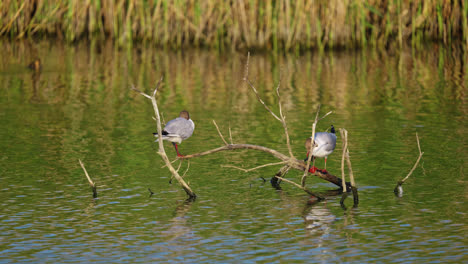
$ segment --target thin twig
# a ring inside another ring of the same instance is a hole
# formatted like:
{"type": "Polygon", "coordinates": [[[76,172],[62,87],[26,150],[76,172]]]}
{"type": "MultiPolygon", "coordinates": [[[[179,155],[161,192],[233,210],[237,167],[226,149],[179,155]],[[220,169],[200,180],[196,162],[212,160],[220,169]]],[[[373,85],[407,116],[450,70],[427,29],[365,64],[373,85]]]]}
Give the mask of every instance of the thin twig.
{"type": "Polygon", "coordinates": [[[222,165],[222,167],[230,168],[234,168],[245,172],[249,172],[255,170],[266,167],[271,166],[279,165],[288,163],[288,161],[281,161],[283,162],[271,163],[270,163],[258,166],[253,168],[247,169],[246,169],[231,165],[222,165]]]}
{"type": "Polygon", "coordinates": [[[97,196],[97,188],[95,182],[93,182],[88,173],[84,165],[80,159],[79,160],[80,166],[81,166],[85,174],[85,176],[86,176],[93,191],[93,197],[96,198],[97,196]]]}
{"type": "Polygon", "coordinates": [[[229,125],[229,131],[230,143],[233,144],[232,135],[230,124],[229,125]]]}
{"type": "Polygon", "coordinates": [[[294,182],[284,178],[283,177],[275,176],[277,178],[281,180],[291,184],[303,190],[309,194],[314,196],[317,197],[318,200],[323,200],[326,199],[317,194],[309,190],[303,186],[300,185],[294,182]]]}
{"type": "Polygon", "coordinates": [[[346,159],[349,173],[351,185],[352,187],[356,187],[355,180],[354,181],[354,176],[351,163],[350,158],[349,152],[349,148],[347,148],[346,153],[346,159]]]}
{"type": "Polygon", "coordinates": [[[416,137],[418,146],[419,154],[418,158],[411,170],[406,177],[401,180],[397,182],[397,184],[394,189],[394,193],[399,197],[402,197],[403,193],[403,191],[402,184],[406,181],[416,168],[420,161],[424,153],[424,152],[421,151],[419,139],[418,135],[416,132],[416,137]]]}
{"type": "Polygon", "coordinates": [[[165,120],[164,115],[163,113],[159,113],[161,114],[161,119],[163,120],[161,120],[163,125],[165,126],[166,124],[165,120]]]}
{"type": "MultiPolygon", "coordinates": [[[[312,158],[312,154],[315,147],[315,132],[318,121],[322,119],[331,113],[331,112],[328,113],[321,118],[319,120],[319,115],[321,106],[319,103],[317,110],[315,119],[312,125],[312,131],[310,148],[307,150],[309,154],[307,159],[306,168],[303,175],[301,179],[301,182],[302,186],[305,186],[305,181],[307,176],[309,172],[310,164],[312,158]]],[[[313,167],[315,166],[315,158],[314,160],[313,167]]]]}
{"type": "Polygon", "coordinates": [[[281,82],[281,76],[280,74],[280,79],[276,88],[276,92],[278,99],[279,115],[281,116],[276,115],[266,104],[261,98],[257,90],[253,84],[250,81],[248,77],[248,70],[250,54],[249,52],[245,68],[244,79],[243,79],[251,88],[255,94],[257,99],[265,108],[272,116],[282,123],[285,133],[286,138],[286,142],[290,157],[294,158],[291,145],[285,116],[282,111],[282,106],[281,99],[279,91],[281,82]]]}
{"type": "Polygon", "coordinates": [[[176,172],[179,172],[180,167],[181,169],[182,161],[180,161],[178,166],[176,170],[176,172]]]}
{"type": "Polygon", "coordinates": [[[345,179],[344,164],[346,152],[347,146],[346,134],[346,130],[341,128],[340,127],[340,132],[342,140],[342,144],[343,148],[341,164],[342,180],[343,193],[346,193],[347,191],[346,185],[345,183],[345,179]]]}
{"type": "Polygon", "coordinates": [[[260,96],[257,90],[253,84],[251,83],[249,79],[244,80],[247,82],[255,94],[257,98],[257,99],[271,115],[279,121],[281,122],[282,121],[281,118],[278,117],[266,104],[260,97],[260,96]]]}
{"type": "Polygon", "coordinates": [[[220,131],[218,126],[215,120],[212,120],[214,125],[215,125],[216,128],[219,135],[223,141],[225,145],[229,145],[224,138],[221,132],[220,131]]]}
{"type": "Polygon", "coordinates": [[[287,126],[285,114],[284,116],[282,109],[282,104],[280,95],[279,91],[281,82],[282,80],[282,75],[280,71],[280,76],[276,90],[276,92],[278,99],[279,114],[281,118],[281,122],[283,126],[286,138],[286,142],[289,153],[291,158],[294,158],[293,151],[292,153],[292,148],[290,143],[290,139],[287,126]]]}
{"type": "Polygon", "coordinates": [[[331,114],[332,113],[334,112],[332,111],[330,111],[323,116],[317,120],[317,122],[323,119],[327,116],[331,114]]]}
{"type": "Polygon", "coordinates": [[[187,168],[182,176],[182,178],[184,178],[190,167],[190,160],[188,160],[187,167],[187,168]]]}
{"type": "MultiPolygon", "coordinates": [[[[358,192],[354,178],[354,176],[350,159],[349,149],[350,148],[346,147],[346,154],[345,156],[348,168],[351,185],[351,190],[353,194],[354,207],[358,207],[357,206],[359,202],[358,192]]],[[[344,131],[346,144],[348,141],[348,132],[345,128],[344,131]]]]}
{"type": "Polygon", "coordinates": [[[417,145],[418,143],[419,156],[416,162],[409,173],[408,174],[405,178],[400,181],[399,180],[399,185],[401,185],[406,181],[416,168],[420,160],[424,153],[425,152],[421,152],[420,144],[418,135],[416,132],[417,145]]]}

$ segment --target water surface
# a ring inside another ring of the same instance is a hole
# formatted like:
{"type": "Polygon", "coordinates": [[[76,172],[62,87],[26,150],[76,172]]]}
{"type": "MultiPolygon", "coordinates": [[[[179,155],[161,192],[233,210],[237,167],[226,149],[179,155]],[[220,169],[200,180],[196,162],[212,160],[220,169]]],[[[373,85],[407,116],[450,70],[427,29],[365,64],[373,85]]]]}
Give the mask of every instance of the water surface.
{"type": "MultiPolygon", "coordinates": [[[[300,158],[305,157],[304,141],[311,134],[311,123],[318,105],[322,104],[322,113],[334,112],[318,124],[318,131],[325,131],[331,125],[349,130],[349,146],[360,197],[360,205],[353,209],[351,199],[346,200],[346,209],[339,205],[340,196],[328,196],[326,202],[312,203],[307,194],[287,183],[282,183],[282,190],[273,189],[267,180],[278,170],[279,165],[247,173],[222,166],[231,165],[247,168],[278,161],[267,154],[253,151],[222,152],[192,160],[185,178],[199,197],[195,202],[185,201],[186,195],[177,184],[169,184],[170,175],[157,154],[151,133],[155,130],[151,102],[129,89],[132,84],[145,91],[150,92],[160,77],[165,77],[157,99],[166,121],[175,117],[183,109],[189,110],[196,125],[195,134],[179,146],[182,153],[194,153],[223,145],[211,120],[216,121],[227,138],[230,126],[234,142],[262,145],[288,154],[282,125],[268,114],[242,79],[246,54],[236,53],[217,54],[209,51],[192,50],[177,52],[142,46],[121,50],[109,44],[84,43],[68,46],[52,41],[1,42],[0,77],[0,263],[86,263],[210,262],[237,263],[241,262],[406,263],[456,263],[467,261],[467,180],[465,176],[467,150],[466,131],[467,52],[457,46],[445,47],[432,45],[423,50],[342,52],[320,54],[308,53],[298,56],[251,54],[249,75],[267,104],[278,113],[275,89],[281,79],[280,89],[294,154],[300,158]],[[404,195],[400,199],[392,193],[396,182],[408,173],[418,156],[415,132],[419,134],[424,155],[419,166],[404,186],[404,195]],[[82,159],[98,187],[98,198],[93,200],[91,191],[77,160],[82,159]],[[36,58],[42,59],[42,69],[36,73],[25,66],[36,58]]],[[[338,137],[337,149],[328,159],[327,170],[340,176],[341,141],[338,137]]],[[[315,191],[324,192],[335,189],[334,185],[316,178],[309,178],[307,187],[315,191]]],[[[297,182],[302,173],[290,170],[286,177],[297,182]]],[[[172,159],[175,153],[170,144],[165,145],[172,159]]],[[[323,166],[323,160],[317,160],[318,167],[323,166]]]]}

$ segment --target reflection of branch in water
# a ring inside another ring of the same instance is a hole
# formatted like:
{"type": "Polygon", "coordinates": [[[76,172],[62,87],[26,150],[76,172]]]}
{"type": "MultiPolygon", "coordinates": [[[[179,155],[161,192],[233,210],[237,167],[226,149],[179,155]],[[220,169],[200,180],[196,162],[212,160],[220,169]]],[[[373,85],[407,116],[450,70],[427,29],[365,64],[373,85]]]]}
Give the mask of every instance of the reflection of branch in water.
{"type": "Polygon", "coordinates": [[[344,214],[343,219],[344,217],[343,228],[348,242],[352,242],[352,234],[360,232],[358,228],[345,228],[349,226],[349,225],[353,225],[355,224],[354,217],[359,211],[355,206],[353,209],[349,210],[344,210],[344,214]]]}
{"type": "Polygon", "coordinates": [[[309,235],[314,239],[313,244],[322,252],[319,255],[323,262],[327,262],[330,257],[334,258],[336,257],[334,251],[329,251],[326,242],[330,240],[329,236],[331,232],[333,227],[333,223],[336,221],[336,217],[326,205],[326,203],[316,203],[312,204],[309,204],[305,207],[303,212],[303,216],[305,223],[305,229],[308,235],[309,235]],[[330,256],[331,253],[334,256],[330,256]]]}
{"type": "Polygon", "coordinates": [[[187,219],[186,215],[189,211],[195,199],[188,198],[183,202],[178,205],[177,206],[174,211],[174,216],[171,220],[171,224],[168,230],[162,232],[165,236],[170,237],[169,241],[175,240],[187,234],[191,233],[192,228],[187,225],[187,219]]]}
{"type": "Polygon", "coordinates": [[[33,103],[38,103],[42,100],[41,99],[39,95],[39,88],[38,88],[41,75],[41,72],[39,71],[33,71],[31,76],[32,88],[32,97],[30,98],[30,102],[33,103]]]}

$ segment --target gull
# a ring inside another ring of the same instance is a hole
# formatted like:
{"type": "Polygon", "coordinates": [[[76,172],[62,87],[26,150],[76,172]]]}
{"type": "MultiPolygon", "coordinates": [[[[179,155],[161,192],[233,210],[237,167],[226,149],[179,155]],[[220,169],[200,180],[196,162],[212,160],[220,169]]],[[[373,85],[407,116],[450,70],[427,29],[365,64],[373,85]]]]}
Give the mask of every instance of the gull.
{"type": "MultiPolygon", "coordinates": [[[[316,157],[322,158],[323,156],[325,159],[325,168],[321,171],[327,174],[326,168],[326,164],[327,158],[334,150],[336,146],[336,142],[337,138],[335,134],[335,129],[333,125],[331,125],[331,129],[330,133],[326,132],[319,132],[315,133],[314,142],[314,148],[312,152],[312,159],[314,163],[316,157]]],[[[305,160],[306,162],[309,155],[309,151],[311,147],[312,136],[306,140],[305,145],[307,152],[307,157],[305,160]]],[[[314,164],[311,169],[312,174],[316,169],[314,164]]]]}
{"type": "MultiPolygon", "coordinates": [[[[190,119],[189,112],[185,110],[180,112],[179,117],[169,121],[165,126],[162,132],[162,140],[166,140],[172,142],[176,150],[178,158],[184,156],[179,153],[177,143],[181,144],[182,141],[190,137],[193,133],[195,127],[194,122],[190,119]]],[[[158,133],[153,133],[155,137],[159,138],[154,142],[158,142],[160,138],[159,137],[158,133]]]]}

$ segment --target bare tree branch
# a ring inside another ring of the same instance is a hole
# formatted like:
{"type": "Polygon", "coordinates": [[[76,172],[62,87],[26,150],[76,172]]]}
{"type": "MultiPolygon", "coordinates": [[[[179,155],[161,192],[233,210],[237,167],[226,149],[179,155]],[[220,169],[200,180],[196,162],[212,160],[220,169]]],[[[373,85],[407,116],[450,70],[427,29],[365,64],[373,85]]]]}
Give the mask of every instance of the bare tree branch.
{"type": "MultiPolygon", "coordinates": [[[[186,155],[179,159],[190,159],[207,155],[223,151],[237,150],[242,149],[251,149],[260,151],[268,153],[277,158],[281,160],[291,168],[303,171],[306,170],[306,163],[301,160],[293,159],[273,149],[270,149],[262,146],[247,144],[230,144],[202,152],[186,155]]],[[[342,188],[342,183],[339,178],[327,172],[326,173],[318,170],[312,173],[312,174],[322,179],[330,182],[342,188]]],[[[346,182],[346,186],[350,187],[350,183],[346,182]]]]}
{"type": "Polygon", "coordinates": [[[248,70],[250,54],[249,52],[245,68],[244,79],[244,80],[251,88],[255,94],[257,99],[265,108],[269,113],[279,121],[282,123],[285,133],[286,138],[286,142],[290,157],[294,158],[291,145],[285,116],[282,111],[282,106],[281,99],[279,91],[281,82],[281,76],[280,74],[280,79],[276,88],[276,94],[278,98],[278,102],[279,112],[280,117],[277,116],[266,104],[261,98],[257,90],[253,84],[251,82],[248,77],[248,70]]]}
{"type": "Polygon", "coordinates": [[[350,158],[349,152],[349,148],[347,148],[346,153],[346,160],[348,168],[350,179],[351,185],[352,187],[356,187],[355,180],[354,181],[354,176],[351,163],[350,158]]]}

